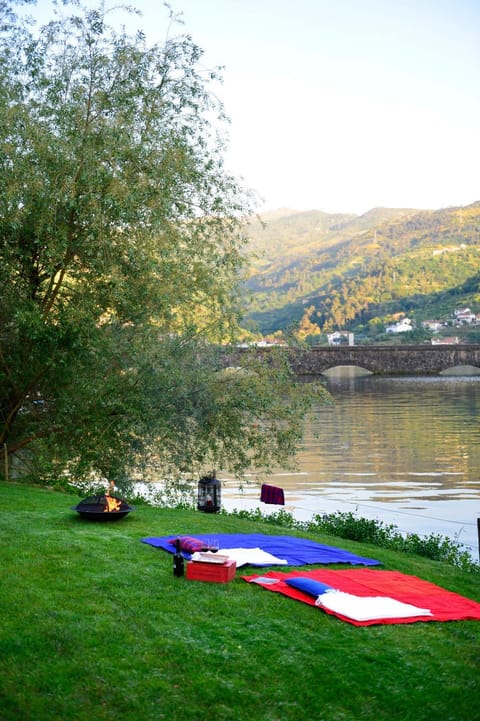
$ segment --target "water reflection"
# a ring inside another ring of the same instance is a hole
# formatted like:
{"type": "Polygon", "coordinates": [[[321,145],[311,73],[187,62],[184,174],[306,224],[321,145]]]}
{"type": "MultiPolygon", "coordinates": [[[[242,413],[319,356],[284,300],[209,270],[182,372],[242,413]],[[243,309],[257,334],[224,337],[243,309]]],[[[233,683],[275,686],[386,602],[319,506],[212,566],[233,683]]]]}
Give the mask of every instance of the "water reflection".
{"type": "MultiPolygon", "coordinates": [[[[478,558],[476,517],[480,517],[480,435],[479,431],[480,381],[479,377],[387,377],[350,375],[342,378],[330,377],[324,382],[335,400],[332,405],[315,407],[306,425],[304,442],[299,454],[299,470],[295,473],[277,472],[266,480],[285,489],[288,509],[301,519],[309,518],[314,513],[352,510],[365,517],[378,518],[387,523],[395,523],[402,531],[413,531],[422,535],[434,532],[457,539],[472,549],[474,557],[478,558]]],[[[250,508],[258,506],[264,511],[273,510],[258,501],[258,486],[239,494],[234,483],[227,479],[224,483],[224,507],[250,508]]]]}

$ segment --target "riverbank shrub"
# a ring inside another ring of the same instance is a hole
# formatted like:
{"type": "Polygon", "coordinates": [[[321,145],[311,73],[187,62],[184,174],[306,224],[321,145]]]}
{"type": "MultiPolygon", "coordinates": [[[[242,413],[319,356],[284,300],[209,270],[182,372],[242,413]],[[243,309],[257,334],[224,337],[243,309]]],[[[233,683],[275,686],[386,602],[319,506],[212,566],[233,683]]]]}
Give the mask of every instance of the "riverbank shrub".
{"type": "Polygon", "coordinates": [[[394,524],[386,524],[376,519],[367,519],[357,516],[351,512],[338,512],[331,514],[315,514],[309,527],[321,531],[353,540],[372,543],[381,547],[416,555],[434,560],[441,561],[460,568],[480,574],[480,565],[474,561],[469,553],[459,542],[439,534],[430,534],[422,537],[415,533],[406,533],[404,536],[394,524]]]}
{"type": "Polygon", "coordinates": [[[402,534],[394,524],[386,524],[379,520],[360,517],[351,512],[337,512],[330,514],[315,514],[310,521],[299,521],[291,514],[283,509],[266,515],[259,508],[252,511],[233,511],[240,517],[288,528],[312,532],[324,533],[359,542],[372,544],[384,548],[443,562],[468,572],[480,575],[480,564],[474,561],[470,554],[459,542],[438,534],[432,534],[422,537],[415,533],[402,534]]]}
{"type": "MultiPolygon", "coordinates": [[[[432,533],[424,536],[414,533],[402,534],[395,524],[386,524],[380,520],[361,517],[352,512],[343,512],[339,511],[329,514],[315,514],[310,521],[297,520],[290,512],[283,509],[270,513],[263,513],[260,507],[252,510],[234,510],[230,512],[222,510],[222,514],[284,528],[302,531],[323,533],[358,542],[371,544],[380,547],[443,562],[471,573],[480,574],[480,564],[476,562],[462,544],[451,538],[432,533]]],[[[179,510],[194,510],[196,505],[192,495],[192,483],[179,484],[174,482],[165,484],[162,490],[145,495],[132,484],[125,487],[123,495],[134,505],[147,505],[172,508],[179,510]]],[[[99,487],[82,485],[68,489],[81,495],[99,493],[99,487]]]]}

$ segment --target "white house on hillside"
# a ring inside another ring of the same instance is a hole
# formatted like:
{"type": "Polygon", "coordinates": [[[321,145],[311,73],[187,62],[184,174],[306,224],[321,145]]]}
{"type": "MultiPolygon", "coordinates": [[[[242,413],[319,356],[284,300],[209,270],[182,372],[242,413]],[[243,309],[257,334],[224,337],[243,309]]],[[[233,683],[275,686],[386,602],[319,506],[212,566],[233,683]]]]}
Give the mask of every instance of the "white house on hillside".
{"type": "Polygon", "coordinates": [[[461,309],[455,309],[454,314],[455,320],[457,324],[473,324],[476,320],[476,314],[471,312],[470,308],[465,308],[461,309]]]}
{"type": "Polygon", "coordinates": [[[431,344],[434,345],[456,345],[460,343],[460,341],[458,337],[445,337],[443,338],[435,338],[437,339],[432,338],[431,340],[431,344]]]}
{"type": "Polygon", "coordinates": [[[336,346],[342,344],[347,344],[350,346],[354,346],[354,334],[350,332],[344,331],[336,331],[332,333],[327,333],[327,339],[329,346],[336,346]]]}
{"type": "Polygon", "coordinates": [[[443,328],[444,328],[446,324],[444,322],[436,320],[424,320],[426,321],[422,321],[422,327],[426,330],[433,332],[437,332],[443,328]]]}
{"type": "Polygon", "coordinates": [[[386,333],[399,333],[408,332],[413,330],[412,322],[409,318],[405,318],[400,321],[392,325],[386,327],[386,333]]]}

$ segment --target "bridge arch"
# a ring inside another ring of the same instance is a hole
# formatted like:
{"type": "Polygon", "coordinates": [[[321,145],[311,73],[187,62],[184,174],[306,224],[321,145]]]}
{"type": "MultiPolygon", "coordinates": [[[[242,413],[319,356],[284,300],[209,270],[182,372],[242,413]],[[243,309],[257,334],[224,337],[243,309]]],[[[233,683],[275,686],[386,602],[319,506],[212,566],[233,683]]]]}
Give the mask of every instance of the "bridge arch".
{"type": "Polygon", "coordinates": [[[480,375],[480,367],[475,366],[471,365],[457,365],[445,369],[445,370],[440,371],[439,376],[476,376],[480,375]]]}
{"type": "Polygon", "coordinates": [[[373,374],[370,370],[358,365],[335,365],[324,370],[321,374],[327,377],[343,378],[348,377],[360,377],[369,376],[373,374]]]}

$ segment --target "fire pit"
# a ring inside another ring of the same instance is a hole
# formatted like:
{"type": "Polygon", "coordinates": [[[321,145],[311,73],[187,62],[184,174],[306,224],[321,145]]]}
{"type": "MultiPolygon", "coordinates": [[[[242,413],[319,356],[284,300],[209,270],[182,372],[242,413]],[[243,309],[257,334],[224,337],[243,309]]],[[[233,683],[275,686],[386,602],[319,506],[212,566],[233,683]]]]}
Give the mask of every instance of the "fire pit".
{"type": "Polygon", "coordinates": [[[71,508],[80,514],[80,516],[88,520],[105,522],[110,521],[117,521],[124,517],[130,512],[135,510],[133,506],[128,505],[125,500],[107,493],[103,493],[96,496],[90,496],[71,508]]]}

